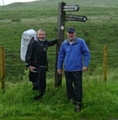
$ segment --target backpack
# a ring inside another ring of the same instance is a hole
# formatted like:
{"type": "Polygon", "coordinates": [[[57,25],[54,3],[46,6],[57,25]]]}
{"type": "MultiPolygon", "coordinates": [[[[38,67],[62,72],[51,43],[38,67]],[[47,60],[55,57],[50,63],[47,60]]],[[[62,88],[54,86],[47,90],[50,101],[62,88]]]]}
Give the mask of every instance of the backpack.
{"type": "Polygon", "coordinates": [[[23,62],[25,62],[25,59],[27,48],[28,45],[33,36],[36,35],[36,31],[34,29],[30,29],[25,31],[22,33],[21,43],[20,52],[20,57],[23,62]]]}

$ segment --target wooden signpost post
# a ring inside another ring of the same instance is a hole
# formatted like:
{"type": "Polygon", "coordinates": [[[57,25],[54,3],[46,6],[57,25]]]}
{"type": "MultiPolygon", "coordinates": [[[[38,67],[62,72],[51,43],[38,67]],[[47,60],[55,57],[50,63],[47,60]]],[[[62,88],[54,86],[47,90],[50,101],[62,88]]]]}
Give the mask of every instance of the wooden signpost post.
{"type": "Polygon", "coordinates": [[[66,21],[74,21],[85,22],[87,21],[87,17],[85,16],[78,15],[66,14],[66,12],[75,12],[79,10],[80,9],[79,5],[66,5],[66,3],[62,2],[60,3],[59,4],[58,19],[58,33],[57,38],[58,40],[56,50],[56,60],[55,75],[55,86],[57,86],[57,87],[61,85],[62,81],[62,75],[59,75],[57,72],[57,65],[58,53],[60,46],[64,39],[65,22],[66,21]]]}

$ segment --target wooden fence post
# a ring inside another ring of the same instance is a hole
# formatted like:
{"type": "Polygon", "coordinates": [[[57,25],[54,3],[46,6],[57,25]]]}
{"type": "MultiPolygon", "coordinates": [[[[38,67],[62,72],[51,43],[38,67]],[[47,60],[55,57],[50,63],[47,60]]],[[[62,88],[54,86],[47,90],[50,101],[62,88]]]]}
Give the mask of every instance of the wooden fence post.
{"type": "Polygon", "coordinates": [[[5,56],[4,58],[5,54],[4,47],[1,47],[0,50],[0,57],[1,55],[0,60],[0,79],[1,85],[1,89],[5,89],[5,83],[4,79],[5,71],[5,61],[4,63],[5,59],[4,60],[5,56]]]}
{"type": "Polygon", "coordinates": [[[108,53],[107,46],[104,46],[103,61],[103,78],[106,83],[107,80],[107,61],[108,53]]]}

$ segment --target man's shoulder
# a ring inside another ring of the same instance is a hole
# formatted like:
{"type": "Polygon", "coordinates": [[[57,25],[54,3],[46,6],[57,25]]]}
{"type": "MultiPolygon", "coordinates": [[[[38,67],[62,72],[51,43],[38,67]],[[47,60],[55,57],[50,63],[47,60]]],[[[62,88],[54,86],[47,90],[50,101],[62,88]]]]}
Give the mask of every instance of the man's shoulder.
{"type": "Polygon", "coordinates": [[[31,39],[29,43],[30,46],[35,46],[38,42],[36,40],[32,39],[31,39]]]}
{"type": "Polygon", "coordinates": [[[78,37],[76,38],[79,42],[79,40],[82,41],[86,41],[82,38],[78,37]]]}
{"type": "Polygon", "coordinates": [[[77,37],[76,36],[76,40],[78,44],[83,43],[81,44],[85,43],[85,40],[83,38],[77,37]]]}
{"type": "Polygon", "coordinates": [[[61,43],[64,44],[68,43],[68,39],[66,39],[61,43]]]}

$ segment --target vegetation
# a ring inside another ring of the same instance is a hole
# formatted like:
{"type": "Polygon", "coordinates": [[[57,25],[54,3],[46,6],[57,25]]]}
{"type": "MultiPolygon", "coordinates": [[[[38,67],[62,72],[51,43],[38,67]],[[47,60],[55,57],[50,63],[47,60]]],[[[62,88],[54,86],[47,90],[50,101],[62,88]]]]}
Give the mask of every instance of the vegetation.
{"type": "Polygon", "coordinates": [[[118,90],[118,86],[117,88],[118,80],[117,82],[118,77],[117,73],[118,71],[117,67],[118,55],[117,49],[118,41],[117,42],[118,34],[118,16],[117,18],[118,10],[118,4],[117,0],[104,0],[106,1],[100,0],[96,1],[92,0],[87,1],[79,0],[64,0],[68,5],[72,5],[79,4],[80,8],[79,12],[70,12],[67,14],[71,14],[84,15],[88,17],[88,21],[84,23],[78,22],[73,22],[67,21],[65,27],[65,39],[66,37],[66,29],[70,26],[75,27],[77,31],[76,35],[85,39],[91,51],[91,61],[88,72],[84,73],[83,88],[83,105],[82,112],[75,114],[73,104],[67,101],[66,94],[65,85],[65,81],[63,77],[63,81],[62,86],[58,87],[59,88],[54,87],[55,53],[55,46],[49,48],[48,52],[49,68],[49,72],[47,72],[47,90],[45,95],[41,101],[33,101],[33,95],[36,94],[32,92],[32,84],[28,80],[28,74],[25,68],[25,63],[20,60],[20,45],[22,32],[28,29],[32,28],[36,30],[42,28],[46,30],[46,36],[48,40],[53,39],[57,37],[58,5],[62,0],[39,0],[35,2],[25,3],[15,3],[5,6],[0,6],[0,46],[3,46],[5,49],[5,76],[6,88],[5,93],[0,89],[0,120],[35,120],[39,119],[44,120],[71,120],[75,119],[86,120],[118,120],[118,96],[117,92],[118,90]],[[103,48],[105,44],[108,48],[108,81],[106,82],[103,81],[103,48]]]}
{"type": "Polygon", "coordinates": [[[67,100],[65,84],[65,80],[63,78],[63,82],[62,86],[58,87],[54,87],[54,82],[52,79],[48,79],[47,82],[47,89],[45,94],[43,98],[39,101],[34,101],[33,98],[36,93],[32,92],[32,85],[28,80],[27,75],[27,71],[25,71],[22,82],[18,82],[14,83],[6,82],[6,89],[5,93],[1,91],[0,92],[0,119],[3,120],[27,120],[25,119],[32,120],[39,120],[37,119],[46,120],[71,120],[75,119],[86,120],[117,120],[118,118],[117,114],[118,112],[118,96],[117,92],[118,90],[118,86],[117,88],[118,81],[116,81],[118,78],[117,71],[113,71],[115,72],[109,76],[109,80],[106,82],[102,81],[101,76],[97,77],[93,76],[84,76],[83,83],[83,100],[82,111],[79,113],[75,113],[74,110],[74,105],[70,102],[67,100]]]}

